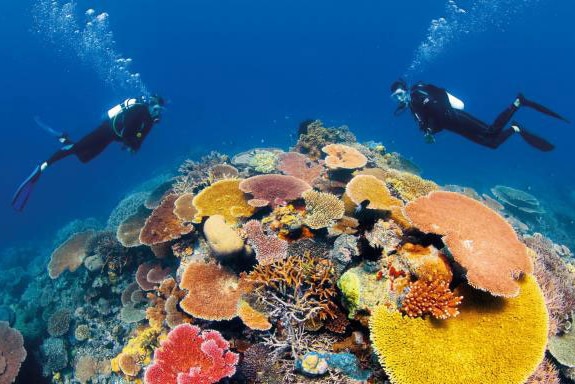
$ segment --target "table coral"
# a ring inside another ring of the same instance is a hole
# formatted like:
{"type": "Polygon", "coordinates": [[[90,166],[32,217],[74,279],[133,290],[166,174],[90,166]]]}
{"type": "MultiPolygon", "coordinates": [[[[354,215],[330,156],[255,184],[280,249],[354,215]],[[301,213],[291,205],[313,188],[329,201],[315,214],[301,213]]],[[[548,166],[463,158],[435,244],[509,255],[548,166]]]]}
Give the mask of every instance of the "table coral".
{"type": "Polygon", "coordinates": [[[323,147],[322,150],[327,156],[325,159],[325,164],[328,168],[333,170],[338,169],[357,169],[365,166],[367,162],[367,158],[355,148],[341,144],[330,144],[323,147]]]}
{"type": "Polygon", "coordinates": [[[95,232],[90,230],[83,232],[77,233],[73,235],[61,245],[52,253],[48,267],[48,273],[50,278],[54,279],[60,276],[60,274],[66,270],[73,272],[79,267],[81,266],[83,261],[86,256],[86,247],[88,242],[95,232]]]}
{"type": "Polygon", "coordinates": [[[271,174],[257,175],[241,181],[239,187],[243,192],[251,194],[254,197],[247,202],[254,207],[261,207],[269,205],[273,208],[279,205],[284,205],[291,201],[295,200],[301,197],[303,192],[311,189],[310,185],[304,181],[293,176],[271,174]]]}
{"type": "Polygon", "coordinates": [[[519,285],[515,280],[521,273],[532,273],[534,268],[532,258],[528,255],[526,246],[520,242],[512,227],[498,214],[476,200],[454,192],[437,191],[431,193],[425,197],[419,198],[407,204],[405,209],[408,216],[416,227],[423,231],[443,235],[443,240],[449,249],[455,260],[467,270],[466,274],[469,284],[476,288],[487,291],[497,296],[512,297],[519,295],[519,285]]]}
{"type": "Polygon", "coordinates": [[[532,374],[543,359],[547,340],[548,319],[542,292],[533,276],[527,276],[519,282],[521,294],[514,298],[495,297],[466,286],[460,291],[464,299],[460,309],[461,315],[439,322],[435,319],[409,318],[380,305],[374,312],[370,321],[371,339],[380,361],[394,384],[453,384],[466,383],[521,384],[532,374]]]}
{"type": "Polygon", "coordinates": [[[224,179],[216,182],[203,190],[193,198],[193,204],[198,212],[193,222],[201,222],[202,218],[218,214],[222,215],[226,222],[233,225],[242,217],[249,217],[254,213],[255,209],[247,203],[244,192],[240,188],[241,179],[224,179]]]}
{"type": "Polygon", "coordinates": [[[239,359],[239,355],[229,350],[230,345],[217,331],[209,330],[202,331],[199,327],[187,324],[183,324],[171,330],[167,338],[155,352],[153,364],[145,370],[145,384],[174,384],[181,383],[210,384],[219,382],[222,378],[233,376],[239,359]]]}
{"type": "Polygon", "coordinates": [[[154,245],[177,239],[184,235],[193,231],[194,227],[188,223],[185,223],[174,214],[174,205],[179,195],[169,194],[162,202],[152,213],[148,218],[140,233],[140,243],[148,245],[154,245]]]}
{"type": "Polygon", "coordinates": [[[314,162],[305,155],[295,152],[287,152],[279,156],[278,170],[287,175],[293,176],[305,181],[312,186],[314,180],[321,176],[325,169],[322,162],[314,162]]]}
{"type": "Polygon", "coordinates": [[[116,232],[116,239],[125,247],[136,247],[142,244],[139,239],[140,233],[146,222],[146,221],[150,214],[150,211],[142,205],[136,212],[125,219],[118,225],[116,232]]]}
{"type": "Polygon", "coordinates": [[[393,207],[400,207],[404,204],[400,200],[392,196],[389,190],[384,182],[371,175],[357,175],[346,185],[346,196],[356,205],[357,205],[367,200],[369,203],[367,206],[368,209],[389,210],[393,207]]]}

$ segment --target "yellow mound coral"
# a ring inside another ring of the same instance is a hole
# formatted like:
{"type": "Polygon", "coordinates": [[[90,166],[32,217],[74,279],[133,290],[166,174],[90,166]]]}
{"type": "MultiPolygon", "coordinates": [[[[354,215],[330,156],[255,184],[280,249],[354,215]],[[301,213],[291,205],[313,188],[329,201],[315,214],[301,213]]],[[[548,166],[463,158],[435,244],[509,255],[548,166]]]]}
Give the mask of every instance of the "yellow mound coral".
{"type": "Polygon", "coordinates": [[[370,209],[386,210],[390,210],[394,207],[398,207],[402,206],[402,202],[398,199],[392,196],[384,182],[371,175],[357,175],[346,185],[346,195],[353,203],[358,204],[368,199],[370,204],[366,207],[370,209]]]}
{"type": "Polygon", "coordinates": [[[255,208],[247,204],[247,201],[243,192],[239,189],[239,185],[242,179],[225,179],[216,182],[203,190],[193,198],[193,205],[198,211],[193,222],[201,222],[203,217],[210,216],[218,214],[223,216],[226,222],[234,225],[240,217],[250,217],[254,212],[255,208]]]}
{"type": "Polygon", "coordinates": [[[327,227],[334,223],[334,221],[342,218],[344,214],[344,203],[333,194],[320,192],[313,190],[307,190],[302,195],[305,201],[307,214],[305,221],[306,225],[313,229],[318,229],[327,227]]]}
{"type": "Polygon", "coordinates": [[[529,275],[520,281],[521,293],[517,298],[499,298],[467,287],[458,292],[464,296],[458,317],[442,321],[429,319],[403,317],[399,312],[391,312],[384,306],[377,307],[370,320],[371,338],[375,349],[393,384],[457,384],[461,383],[480,384],[522,384],[535,370],[544,357],[547,336],[548,318],[543,295],[534,277],[529,275]]]}
{"type": "Polygon", "coordinates": [[[157,344],[158,340],[161,336],[161,328],[148,327],[137,330],[135,335],[129,340],[127,345],[123,348],[122,352],[110,361],[112,372],[120,372],[128,376],[134,376],[138,374],[140,367],[150,364],[154,346],[157,344]]]}

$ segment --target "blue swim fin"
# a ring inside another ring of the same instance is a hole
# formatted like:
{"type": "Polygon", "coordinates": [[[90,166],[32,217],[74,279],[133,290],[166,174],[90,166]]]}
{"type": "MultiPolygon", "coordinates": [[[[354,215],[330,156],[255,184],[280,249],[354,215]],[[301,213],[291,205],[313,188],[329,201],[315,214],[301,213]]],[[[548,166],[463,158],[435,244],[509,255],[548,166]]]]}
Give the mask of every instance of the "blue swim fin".
{"type": "Polygon", "coordinates": [[[31,194],[36,183],[39,179],[42,172],[39,164],[34,170],[28,177],[18,188],[14,195],[11,203],[15,210],[19,211],[23,210],[31,194]]]}

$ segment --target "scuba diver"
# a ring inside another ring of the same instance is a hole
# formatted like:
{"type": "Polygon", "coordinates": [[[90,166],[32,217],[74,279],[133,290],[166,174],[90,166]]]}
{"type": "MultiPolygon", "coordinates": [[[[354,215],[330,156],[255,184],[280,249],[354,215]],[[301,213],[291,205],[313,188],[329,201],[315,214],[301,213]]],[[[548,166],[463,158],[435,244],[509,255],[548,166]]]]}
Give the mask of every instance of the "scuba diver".
{"type": "Polygon", "coordinates": [[[409,90],[406,81],[398,80],[391,84],[391,97],[397,101],[398,105],[394,113],[397,116],[409,107],[420,128],[424,133],[426,142],[431,144],[435,141],[433,135],[445,129],[460,135],[476,143],[493,149],[497,148],[515,133],[519,133],[526,142],[540,151],[550,151],[554,149],[554,145],[528,131],[516,121],[512,122],[509,128],[504,129],[516,111],[523,106],[534,109],[542,113],[569,123],[567,119],[547,108],[537,103],[527,99],[520,93],[510,105],[498,115],[494,122],[490,125],[463,111],[464,105],[462,101],[450,94],[444,89],[430,84],[418,83],[413,85],[409,90]]]}
{"type": "Polygon", "coordinates": [[[133,153],[139,149],[143,141],[149,133],[153,125],[159,122],[164,108],[165,102],[163,98],[157,95],[147,97],[133,98],[127,99],[109,110],[100,125],[77,142],[71,141],[66,133],[59,132],[42,123],[36,118],[36,123],[56,137],[62,146],[50,157],[38,165],[31,174],[18,188],[12,200],[12,206],[19,211],[23,210],[37,181],[46,168],[58,161],[71,155],[75,155],[82,163],[87,163],[96,157],[111,143],[115,141],[122,143],[124,148],[133,153]]]}

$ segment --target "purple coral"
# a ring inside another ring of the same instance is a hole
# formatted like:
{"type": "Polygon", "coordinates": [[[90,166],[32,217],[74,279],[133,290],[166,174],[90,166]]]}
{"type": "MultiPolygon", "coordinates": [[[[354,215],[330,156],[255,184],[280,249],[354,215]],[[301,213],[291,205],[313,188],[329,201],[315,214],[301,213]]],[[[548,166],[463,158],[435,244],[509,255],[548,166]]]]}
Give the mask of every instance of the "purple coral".
{"type": "Polygon", "coordinates": [[[253,199],[249,200],[248,204],[255,207],[261,207],[269,204],[273,209],[279,205],[285,205],[287,202],[299,199],[304,191],[311,189],[310,185],[304,181],[295,177],[291,176],[272,174],[265,174],[252,177],[244,180],[239,184],[239,188],[245,193],[249,193],[253,195],[253,199]]]}
{"type": "Polygon", "coordinates": [[[17,376],[21,366],[27,355],[26,351],[24,348],[24,341],[22,335],[18,330],[11,328],[7,322],[0,322],[0,384],[9,384],[13,383],[17,376]]]}
{"type": "Polygon", "coordinates": [[[261,223],[256,220],[250,220],[242,227],[245,231],[247,236],[248,242],[254,249],[256,254],[256,258],[261,265],[267,265],[279,260],[285,259],[287,256],[288,246],[288,242],[280,239],[272,235],[266,235],[263,230],[261,223]]]}

